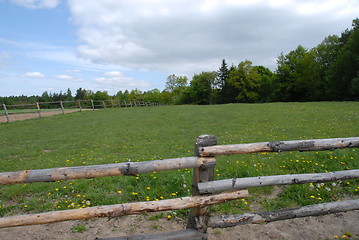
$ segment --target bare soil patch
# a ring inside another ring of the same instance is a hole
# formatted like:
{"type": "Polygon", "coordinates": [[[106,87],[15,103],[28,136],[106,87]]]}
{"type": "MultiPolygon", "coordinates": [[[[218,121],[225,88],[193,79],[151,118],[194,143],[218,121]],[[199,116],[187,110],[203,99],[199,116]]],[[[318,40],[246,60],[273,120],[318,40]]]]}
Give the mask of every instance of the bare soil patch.
{"type": "MultiPolygon", "coordinates": [[[[2,240],[16,240],[51,239],[58,240],[63,239],[84,240],[100,238],[108,238],[166,231],[171,231],[183,229],[186,225],[184,220],[173,220],[159,219],[153,221],[149,220],[149,216],[139,215],[133,215],[109,220],[103,219],[71,221],[41,225],[7,228],[0,229],[0,235],[2,240]],[[73,231],[78,226],[84,226],[85,231],[79,232],[73,231]]],[[[262,240],[271,240],[275,239],[284,240],[296,240],[301,239],[314,240],[335,239],[334,236],[341,236],[347,233],[351,233],[353,237],[347,239],[359,239],[359,211],[352,211],[348,212],[315,217],[308,217],[261,224],[244,225],[223,229],[208,229],[209,239],[262,240]]]]}

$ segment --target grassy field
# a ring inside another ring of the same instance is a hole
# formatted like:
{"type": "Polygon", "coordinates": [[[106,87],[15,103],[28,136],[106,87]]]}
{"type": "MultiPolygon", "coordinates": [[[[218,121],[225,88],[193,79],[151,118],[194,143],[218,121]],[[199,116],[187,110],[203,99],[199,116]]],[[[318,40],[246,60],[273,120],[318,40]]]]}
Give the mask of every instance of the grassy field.
{"type": "MultiPolygon", "coordinates": [[[[193,156],[193,147],[196,136],[203,134],[217,135],[220,144],[231,144],[270,141],[346,137],[359,137],[359,102],[322,102],[317,103],[230,104],[207,106],[177,106],[112,109],[82,112],[11,123],[0,124],[0,172],[34,169],[151,160],[189,156],[193,156]]],[[[192,169],[151,173],[133,177],[122,176],[83,180],[64,181],[52,183],[40,183],[0,186],[0,216],[22,213],[69,209],[134,201],[158,200],[190,195],[192,169]]],[[[359,149],[346,149],[329,152],[314,152],[272,153],[229,156],[217,158],[216,179],[280,174],[321,172],[359,168],[359,149]]],[[[219,213],[236,213],[261,210],[270,210],[287,207],[339,200],[359,195],[359,180],[346,181],[313,185],[309,184],[281,187],[269,187],[250,189],[251,196],[247,199],[217,205],[211,209],[219,213]]],[[[187,212],[183,210],[176,213],[177,218],[187,212]]]]}

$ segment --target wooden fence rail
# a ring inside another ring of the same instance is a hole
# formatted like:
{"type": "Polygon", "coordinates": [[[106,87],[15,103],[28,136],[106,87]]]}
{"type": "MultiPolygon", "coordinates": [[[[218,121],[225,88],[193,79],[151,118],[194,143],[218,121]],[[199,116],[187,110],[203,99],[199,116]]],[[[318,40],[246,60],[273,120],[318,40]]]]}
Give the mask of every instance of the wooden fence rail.
{"type": "Polygon", "coordinates": [[[93,109],[91,110],[100,109],[105,109],[108,107],[119,107],[117,108],[124,107],[147,106],[163,106],[167,104],[162,104],[149,102],[145,102],[131,101],[127,102],[122,100],[103,100],[99,101],[89,100],[78,100],[74,101],[61,101],[43,102],[39,102],[28,104],[21,104],[11,105],[1,104],[8,123],[12,121],[10,115],[19,114],[38,114],[38,117],[42,117],[41,112],[56,111],[61,111],[64,115],[66,109],[79,109],[80,112],[84,109],[93,109]],[[23,111],[26,109],[27,111],[23,111]]]}
{"type": "Polygon", "coordinates": [[[0,228],[5,227],[9,227],[29,225],[52,223],[62,221],[86,219],[101,217],[105,217],[112,218],[126,215],[151,212],[186,209],[191,208],[216,204],[228,201],[247,197],[249,191],[245,190],[226,193],[221,193],[216,195],[206,196],[196,196],[162,200],[130,203],[111,205],[91,207],[87,208],[56,211],[36,214],[32,214],[16,216],[12,216],[0,218],[0,228]]]}
{"type": "MultiPolygon", "coordinates": [[[[138,162],[128,162],[112,164],[33,170],[0,173],[0,185],[23,183],[42,182],[123,175],[134,175],[156,171],[162,171],[193,168],[192,196],[165,200],[129,203],[69,210],[6,217],[0,218],[0,227],[9,227],[27,225],[50,223],[54,222],[99,217],[107,217],[111,218],[131,214],[159,211],[173,210],[190,208],[188,219],[187,228],[196,230],[202,234],[206,234],[208,227],[226,227],[240,224],[270,222],[285,219],[359,209],[359,199],[337,202],[319,204],[292,209],[287,209],[269,212],[210,217],[209,205],[247,197],[248,193],[247,188],[274,185],[281,185],[311,183],[323,182],[359,178],[359,169],[323,173],[297,174],[226,179],[213,182],[216,162],[215,156],[224,155],[266,152],[299,151],[310,151],[331,150],[343,148],[359,148],[359,137],[269,142],[229,145],[217,145],[217,137],[209,135],[202,135],[196,138],[194,157],[178,158],[138,162]]],[[[177,231],[176,235],[177,239],[186,239],[188,231],[177,231]]]]}
{"type": "Polygon", "coordinates": [[[200,194],[216,193],[224,191],[233,190],[244,189],[254,187],[260,187],[278,185],[291,185],[295,184],[316,183],[328,182],[340,180],[346,180],[359,178],[359,168],[354,170],[350,170],[331,172],[323,173],[301,174],[275,175],[277,176],[264,176],[244,178],[237,178],[229,179],[207,182],[199,183],[198,185],[200,194]]]}
{"type": "Polygon", "coordinates": [[[203,147],[199,149],[200,156],[215,156],[224,155],[243,154],[265,152],[272,152],[295,151],[315,151],[332,150],[344,148],[359,148],[359,137],[354,137],[352,138],[344,138],[322,139],[305,140],[285,141],[281,141],[265,142],[244,144],[228,145],[219,145],[213,146],[203,147]]]}
{"type": "Polygon", "coordinates": [[[302,207],[289,209],[284,209],[275,211],[256,213],[249,213],[233,215],[229,215],[215,216],[210,218],[209,227],[216,228],[221,228],[232,227],[238,225],[242,225],[254,223],[266,223],[276,221],[303,217],[323,215],[328,214],[348,211],[355,210],[359,210],[359,199],[353,199],[355,200],[350,200],[325,203],[310,205],[302,207]]]}
{"type": "Polygon", "coordinates": [[[199,167],[204,164],[206,160],[205,158],[191,157],[179,158],[169,159],[138,162],[127,162],[110,164],[85,166],[69,167],[47,169],[31,170],[12,172],[6,172],[0,173],[0,185],[4,185],[20,183],[47,182],[50,182],[62,180],[81,179],[112,176],[127,175],[133,176],[137,174],[147,173],[155,171],[164,171],[199,167]]]}

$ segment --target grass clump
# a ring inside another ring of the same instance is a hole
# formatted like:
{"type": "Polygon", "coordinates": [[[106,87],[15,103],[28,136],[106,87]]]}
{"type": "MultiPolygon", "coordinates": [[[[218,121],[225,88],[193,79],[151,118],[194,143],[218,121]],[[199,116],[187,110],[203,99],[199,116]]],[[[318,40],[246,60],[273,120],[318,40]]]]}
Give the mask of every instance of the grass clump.
{"type": "Polygon", "coordinates": [[[81,233],[87,230],[86,226],[85,226],[81,224],[79,224],[75,225],[75,226],[71,228],[71,231],[75,233],[81,233]]]}

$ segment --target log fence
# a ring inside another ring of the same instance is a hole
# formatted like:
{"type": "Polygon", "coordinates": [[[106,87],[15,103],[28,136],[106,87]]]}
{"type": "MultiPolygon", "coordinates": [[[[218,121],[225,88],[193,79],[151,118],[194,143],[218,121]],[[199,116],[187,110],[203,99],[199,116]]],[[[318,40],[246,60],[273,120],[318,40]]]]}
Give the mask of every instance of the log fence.
{"type": "Polygon", "coordinates": [[[57,111],[63,114],[70,110],[72,111],[75,110],[81,111],[86,110],[91,110],[111,108],[135,107],[154,106],[163,106],[167,104],[154,103],[152,102],[135,101],[113,100],[103,100],[99,101],[89,100],[78,100],[76,101],[63,101],[43,102],[39,102],[28,104],[18,104],[10,105],[2,104],[2,110],[0,116],[5,116],[6,122],[10,123],[12,120],[11,115],[28,114],[32,114],[38,117],[42,117],[44,115],[41,113],[45,113],[53,111],[57,111]]]}
{"type": "Polygon", "coordinates": [[[296,208],[279,210],[270,212],[250,213],[233,215],[211,216],[209,206],[215,204],[237,199],[246,198],[249,194],[247,188],[266,186],[324,182],[359,178],[359,169],[321,173],[280,175],[274,176],[262,176],[246,178],[237,178],[214,181],[214,175],[216,163],[216,156],[221,155],[241,154],[267,152],[298,151],[309,151],[332,150],[346,148],[359,148],[359,137],[288,141],[227,145],[217,145],[217,137],[210,135],[202,135],[196,138],[194,157],[178,158],[138,162],[128,162],[112,164],[33,170],[0,173],[0,185],[40,182],[49,182],[61,180],[80,179],[121,175],[136,176],[143,173],[193,168],[192,196],[155,201],[137,202],[85,208],[6,217],[0,218],[0,228],[58,222],[63,221],[104,217],[112,218],[132,214],[183,209],[190,209],[187,224],[187,229],[173,232],[129,237],[116,239],[153,239],[166,239],[170,236],[174,236],[178,239],[207,239],[207,227],[218,228],[229,227],[244,224],[264,223],[268,222],[307,216],[313,216],[359,209],[359,199],[336,202],[318,204],[296,208]]]}

